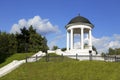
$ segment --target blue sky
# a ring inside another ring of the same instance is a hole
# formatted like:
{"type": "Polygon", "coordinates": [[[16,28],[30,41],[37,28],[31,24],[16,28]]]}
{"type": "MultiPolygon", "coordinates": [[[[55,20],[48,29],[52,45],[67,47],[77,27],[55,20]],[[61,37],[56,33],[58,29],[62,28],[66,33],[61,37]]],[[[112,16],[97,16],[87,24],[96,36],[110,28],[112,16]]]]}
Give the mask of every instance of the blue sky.
{"type": "Polygon", "coordinates": [[[43,34],[44,33],[46,33],[46,35],[44,34],[46,36],[48,40],[48,44],[50,47],[54,45],[56,45],[60,47],[61,48],[66,46],[66,33],[65,26],[72,18],[76,16],[80,13],[80,15],[85,17],[90,20],[90,22],[94,24],[95,27],[94,28],[92,32],[93,36],[93,43],[97,48],[100,52],[105,51],[110,47],[116,48],[120,47],[120,4],[120,0],[68,0],[70,1],[66,0],[1,0],[0,3],[0,29],[1,31],[12,32],[19,29],[18,27],[24,26],[24,25],[28,26],[28,24],[34,24],[30,21],[35,22],[35,27],[37,30],[38,28],[38,32],[43,34]],[[39,23],[39,25],[42,25],[42,27],[38,27],[36,24],[39,23]]]}

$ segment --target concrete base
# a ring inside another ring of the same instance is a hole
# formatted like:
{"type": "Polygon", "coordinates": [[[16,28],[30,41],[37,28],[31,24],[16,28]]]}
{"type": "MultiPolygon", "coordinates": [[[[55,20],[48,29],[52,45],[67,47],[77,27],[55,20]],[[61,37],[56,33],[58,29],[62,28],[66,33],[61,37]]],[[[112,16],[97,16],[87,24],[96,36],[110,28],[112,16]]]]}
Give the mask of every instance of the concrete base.
{"type": "Polygon", "coordinates": [[[74,49],[72,50],[68,50],[64,53],[67,53],[73,55],[77,54],[80,55],[89,55],[91,53],[89,52],[90,50],[92,55],[96,55],[96,52],[92,50],[86,49],[83,50],[79,49],[74,49]]]}
{"type": "MultiPolygon", "coordinates": [[[[60,50],[56,50],[56,54],[61,55],[67,56],[67,57],[71,58],[76,59],[76,53],[77,54],[82,56],[77,57],[77,59],[81,61],[84,60],[90,60],[90,57],[89,50],[77,50],[79,49],[74,50],[76,49],[67,51],[64,52],[59,49],[60,50]],[[71,55],[75,56],[73,57],[69,55],[71,55]]],[[[96,52],[92,50],[92,53],[91,53],[93,57],[92,56],[92,60],[95,60],[104,61],[104,58],[100,55],[96,55],[96,52]]]]}

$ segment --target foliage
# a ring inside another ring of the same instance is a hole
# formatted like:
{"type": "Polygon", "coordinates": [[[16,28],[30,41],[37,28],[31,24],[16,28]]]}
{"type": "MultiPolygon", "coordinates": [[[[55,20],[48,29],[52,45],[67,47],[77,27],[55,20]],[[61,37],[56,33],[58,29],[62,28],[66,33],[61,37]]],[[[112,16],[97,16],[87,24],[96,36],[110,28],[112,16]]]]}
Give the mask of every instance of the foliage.
{"type": "Polygon", "coordinates": [[[107,54],[110,55],[120,55],[120,48],[114,48],[116,49],[110,48],[109,49],[107,54]]]}
{"type": "Polygon", "coordinates": [[[63,48],[60,50],[65,51],[66,51],[66,48],[63,48]]]}
{"type": "Polygon", "coordinates": [[[0,63],[4,62],[6,58],[10,56],[14,53],[16,53],[17,49],[16,48],[17,41],[16,43],[15,35],[13,34],[8,34],[4,32],[1,32],[0,35],[0,63]]]}
{"type": "Polygon", "coordinates": [[[24,27],[23,29],[20,29],[21,33],[16,35],[17,41],[18,42],[17,51],[19,53],[24,52],[28,52],[28,48],[27,44],[29,43],[29,35],[30,35],[28,30],[24,27]]]}
{"type": "Polygon", "coordinates": [[[60,62],[56,63],[50,62],[42,62],[28,63],[24,64],[20,67],[9,74],[1,78],[0,79],[1,80],[41,80],[39,79],[44,80],[119,80],[120,78],[119,73],[120,75],[120,64],[118,63],[107,62],[93,61],[72,61],[70,62],[60,62]]]}
{"type": "Polygon", "coordinates": [[[24,52],[37,52],[41,50],[41,51],[46,52],[47,52],[48,49],[47,42],[46,38],[37,33],[35,29],[34,30],[32,26],[30,26],[30,28],[28,30],[24,27],[25,28],[21,29],[21,34],[17,34],[18,48],[18,52],[21,52],[19,53],[24,52]]]}
{"type": "Polygon", "coordinates": [[[58,46],[53,46],[52,50],[57,50],[58,48],[58,46]]]}
{"type": "Polygon", "coordinates": [[[31,52],[35,52],[33,53],[40,51],[47,52],[48,49],[47,42],[46,38],[37,33],[35,29],[34,30],[32,26],[30,26],[28,30],[26,27],[25,27],[21,29],[20,28],[21,33],[12,34],[4,32],[1,32],[0,30],[0,63],[4,62],[6,59],[8,57],[15,53],[22,53],[31,52]]]}
{"type": "Polygon", "coordinates": [[[95,46],[92,46],[92,48],[96,53],[97,54],[98,54],[97,50],[95,46]]]}
{"type": "Polygon", "coordinates": [[[102,52],[101,54],[103,57],[106,56],[106,53],[102,52]]]}

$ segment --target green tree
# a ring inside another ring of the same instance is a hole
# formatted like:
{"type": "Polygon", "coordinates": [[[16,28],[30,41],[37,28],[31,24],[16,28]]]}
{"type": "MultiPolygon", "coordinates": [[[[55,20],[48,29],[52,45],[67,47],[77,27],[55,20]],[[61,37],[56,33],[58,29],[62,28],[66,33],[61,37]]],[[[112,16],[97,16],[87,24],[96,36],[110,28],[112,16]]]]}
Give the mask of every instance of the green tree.
{"type": "Polygon", "coordinates": [[[47,43],[47,39],[43,36],[42,36],[35,31],[37,30],[32,28],[34,27],[30,26],[29,31],[30,36],[29,39],[29,51],[36,52],[42,50],[40,51],[47,52],[48,48],[47,43]]]}
{"type": "Polygon", "coordinates": [[[58,46],[53,46],[52,50],[57,50],[58,48],[58,46]]]}
{"type": "Polygon", "coordinates": [[[9,34],[9,46],[8,44],[9,48],[9,52],[10,54],[18,52],[17,51],[17,44],[16,35],[12,34],[9,34]]]}
{"type": "Polygon", "coordinates": [[[66,51],[66,48],[63,48],[60,50],[65,51],[66,51]]]}
{"type": "Polygon", "coordinates": [[[29,32],[26,28],[25,26],[23,29],[20,29],[21,33],[20,34],[16,34],[17,42],[18,43],[17,50],[18,53],[24,52],[28,52],[28,48],[29,38],[29,32]]]}
{"type": "Polygon", "coordinates": [[[47,53],[48,48],[49,49],[47,45],[47,39],[44,37],[42,37],[42,42],[41,40],[42,44],[41,46],[43,47],[41,49],[42,51],[47,53]]]}
{"type": "Polygon", "coordinates": [[[109,55],[120,55],[120,48],[114,48],[116,49],[110,48],[109,47],[108,54],[109,55]]]}
{"type": "Polygon", "coordinates": [[[95,46],[92,46],[92,48],[96,53],[97,54],[98,54],[97,50],[95,46]]]}
{"type": "Polygon", "coordinates": [[[15,39],[15,35],[13,34],[9,34],[5,32],[1,32],[0,35],[0,63],[4,62],[6,58],[10,56],[16,52],[16,47],[17,49],[16,44],[17,44],[15,39]]]}
{"type": "Polygon", "coordinates": [[[109,48],[108,53],[108,55],[112,55],[115,54],[115,50],[111,48],[109,48]]]}
{"type": "Polygon", "coordinates": [[[21,28],[21,34],[16,34],[17,36],[18,48],[18,52],[21,52],[19,53],[24,52],[36,52],[40,51],[47,52],[48,49],[47,42],[46,38],[42,36],[36,32],[36,29],[33,29],[32,25],[28,28],[30,29],[26,29],[25,26],[22,30],[21,28]]]}
{"type": "Polygon", "coordinates": [[[103,56],[106,56],[106,53],[102,52],[101,55],[101,56],[105,57],[103,56]]]}
{"type": "Polygon", "coordinates": [[[9,47],[7,46],[9,42],[8,40],[8,37],[6,33],[1,33],[0,36],[0,63],[4,62],[7,57],[9,56],[9,51],[8,53],[9,47]]]}

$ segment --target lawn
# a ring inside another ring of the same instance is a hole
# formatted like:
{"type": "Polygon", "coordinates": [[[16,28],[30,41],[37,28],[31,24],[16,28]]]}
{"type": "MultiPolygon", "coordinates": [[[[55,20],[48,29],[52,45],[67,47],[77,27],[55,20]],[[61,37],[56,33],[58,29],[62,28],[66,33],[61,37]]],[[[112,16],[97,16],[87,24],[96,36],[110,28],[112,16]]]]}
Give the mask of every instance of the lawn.
{"type": "Polygon", "coordinates": [[[25,59],[26,56],[28,56],[28,57],[36,53],[16,53],[6,59],[6,61],[0,64],[0,68],[9,63],[13,61],[14,60],[20,60],[25,59]]]}
{"type": "Polygon", "coordinates": [[[32,63],[26,63],[22,65],[18,68],[12,72],[1,78],[0,79],[1,80],[120,80],[120,75],[119,77],[120,71],[120,63],[118,62],[110,62],[94,61],[84,61],[70,60],[72,61],[67,61],[51,62],[42,62],[40,61],[32,63]]]}

